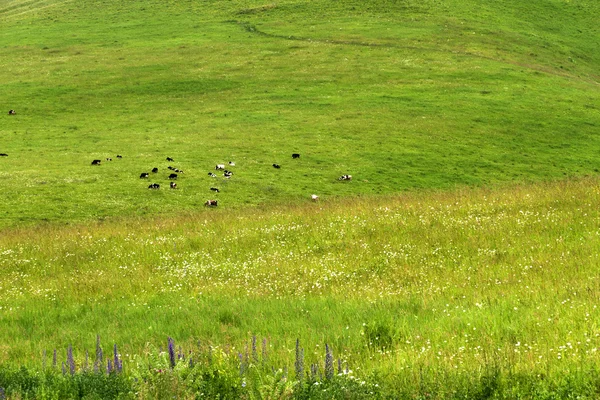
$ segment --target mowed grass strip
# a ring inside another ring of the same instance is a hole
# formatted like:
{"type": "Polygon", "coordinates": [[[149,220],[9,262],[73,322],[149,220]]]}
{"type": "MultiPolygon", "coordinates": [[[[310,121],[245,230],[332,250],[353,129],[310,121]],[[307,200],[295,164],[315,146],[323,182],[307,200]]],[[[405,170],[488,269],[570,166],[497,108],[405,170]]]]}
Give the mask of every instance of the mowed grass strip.
{"type": "Polygon", "coordinates": [[[392,379],[424,379],[419,371],[428,371],[424,377],[478,374],[492,367],[506,372],[559,377],[566,371],[598,368],[600,337],[597,297],[600,290],[598,268],[600,249],[600,179],[590,178],[494,189],[468,189],[378,197],[371,196],[252,210],[210,210],[174,218],[128,219],[83,225],[6,229],[0,240],[1,362],[39,365],[43,351],[73,345],[79,355],[94,348],[96,333],[106,342],[118,343],[126,357],[143,353],[148,343],[161,344],[169,336],[188,347],[200,342],[241,350],[252,335],[268,338],[270,361],[283,365],[291,363],[295,340],[300,337],[309,363],[321,359],[325,342],[358,373],[380,373],[392,379]]]}
{"type": "Polygon", "coordinates": [[[598,83],[598,4],[583,1],[481,2],[386,1],[310,2],[281,1],[273,4],[254,1],[208,2],[124,2],[108,1],[13,1],[0,3],[0,67],[5,73],[0,91],[0,150],[10,156],[0,158],[0,226],[34,225],[42,221],[83,221],[115,216],[174,215],[195,210],[211,197],[210,186],[221,186],[220,207],[235,208],[250,205],[307,200],[312,193],[327,196],[396,193],[412,189],[480,186],[588,175],[598,169],[599,88],[598,83]],[[185,171],[176,191],[149,191],[139,175],[157,166],[161,171],[150,179],[163,186],[168,185],[166,156],[176,159],[172,165],[185,171]],[[231,180],[210,179],[207,174],[218,163],[236,161],[237,169],[231,180]],[[355,177],[350,185],[335,181],[343,173],[355,177]],[[98,167],[90,166],[92,159],[114,158],[98,167]],[[301,153],[300,160],[291,160],[291,153],[301,153]],[[281,164],[281,170],[273,171],[272,163],[281,164]],[[13,108],[18,115],[6,115],[13,108]]]}

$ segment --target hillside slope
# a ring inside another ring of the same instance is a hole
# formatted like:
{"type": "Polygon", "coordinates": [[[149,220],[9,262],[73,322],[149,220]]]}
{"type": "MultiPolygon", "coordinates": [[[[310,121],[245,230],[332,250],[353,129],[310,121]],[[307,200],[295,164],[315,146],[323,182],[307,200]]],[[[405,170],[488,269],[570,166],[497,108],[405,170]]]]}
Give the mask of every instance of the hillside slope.
{"type": "Polygon", "coordinates": [[[547,0],[490,2],[484,1],[283,1],[275,3],[252,1],[41,1],[0,0],[0,67],[4,71],[0,94],[0,154],[0,193],[2,225],[177,212],[194,209],[215,196],[227,207],[306,199],[312,193],[327,196],[391,193],[417,188],[448,188],[458,185],[484,185],[597,173],[600,144],[599,29],[596,22],[600,7],[596,2],[547,0]],[[168,165],[186,171],[178,180],[179,191],[147,191],[150,182],[168,186],[168,165]],[[236,161],[235,176],[229,180],[207,176],[216,163],[236,161]],[[147,182],[138,177],[155,166],[161,171],[147,182]],[[355,178],[346,185],[335,178],[348,173],[355,178]],[[99,167],[90,167],[93,158],[106,161],[99,167]],[[215,185],[222,189],[217,196],[208,190],[215,185]],[[297,152],[303,156],[292,163],[291,154],[297,152]],[[5,115],[9,109],[15,109],[18,115],[5,115]]]}

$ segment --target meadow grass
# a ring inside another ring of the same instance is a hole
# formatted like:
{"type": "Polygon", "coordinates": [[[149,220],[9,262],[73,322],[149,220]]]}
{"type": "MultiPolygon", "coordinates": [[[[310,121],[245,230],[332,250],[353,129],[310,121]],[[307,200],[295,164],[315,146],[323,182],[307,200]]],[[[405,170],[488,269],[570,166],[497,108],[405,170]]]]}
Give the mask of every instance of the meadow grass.
{"type": "Polygon", "coordinates": [[[79,398],[86,387],[96,387],[95,397],[180,398],[217,395],[233,398],[318,398],[376,396],[395,398],[533,398],[598,397],[598,323],[599,199],[598,160],[600,115],[598,3],[580,0],[433,1],[232,1],[0,0],[0,110],[0,169],[0,388],[15,398],[79,398]],[[73,346],[77,368],[83,367],[85,351],[93,352],[97,336],[119,346],[127,380],[59,373],[67,347],[73,346]],[[195,368],[171,366],[165,351],[167,336],[206,361],[195,368]],[[332,357],[349,370],[326,380],[310,379],[309,367],[332,357]],[[259,366],[243,360],[253,337],[266,340],[267,362],[259,366]],[[291,384],[298,343],[303,348],[307,385],[291,384]],[[208,177],[216,163],[236,162],[232,179],[208,177]],[[176,190],[168,190],[168,165],[182,169],[176,190]],[[42,369],[55,348],[59,351],[58,367],[42,369]],[[219,210],[199,210],[207,198],[219,199],[219,210]],[[155,167],[161,171],[144,181],[138,175],[155,167]],[[352,174],[352,182],[337,181],[341,174],[352,174]],[[161,183],[162,190],[148,191],[151,182],[161,183]],[[320,195],[319,202],[308,202],[311,193],[320,195]],[[43,394],[22,389],[38,385],[43,394]]]}
{"type": "Polygon", "coordinates": [[[598,168],[599,97],[597,3],[584,1],[504,1],[500,4],[478,1],[282,1],[270,4],[257,1],[40,1],[4,0],[0,2],[0,67],[5,72],[0,90],[0,152],[10,154],[0,158],[1,211],[0,226],[34,225],[44,221],[83,221],[115,216],[174,214],[195,210],[211,197],[210,186],[220,186],[220,207],[237,208],[252,205],[305,200],[313,193],[328,197],[362,194],[388,194],[423,188],[449,189],[466,185],[482,186],[593,174],[598,168]],[[167,165],[183,169],[178,191],[150,192],[139,175],[157,166],[161,171],[150,180],[167,186],[167,165]],[[206,176],[216,163],[237,162],[232,180],[206,176]],[[355,177],[351,185],[341,184],[335,179],[345,173],[355,177]],[[92,159],[114,159],[92,168],[92,159]],[[298,161],[290,158],[295,151],[303,156],[298,161]],[[18,111],[16,116],[5,115],[10,108],[18,111]],[[277,172],[270,164],[283,165],[277,172]]]}
{"type": "Polygon", "coordinates": [[[593,387],[600,342],[598,292],[600,180],[594,178],[494,189],[467,189],[377,197],[369,196],[303,205],[274,206],[255,210],[208,210],[174,218],[126,219],[83,225],[6,229],[0,241],[0,294],[2,319],[0,363],[19,363],[31,367],[40,366],[42,351],[73,346],[80,366],[85,349],[93,351],[96,334],[120,347],[126,370],[137,363],[136,356],[154,351],[170,336],[186,348],[195,348],[198,342],[225,350],[234,358],[247,347],[251,336],[268,339],[269,362],[293,370],[295,340],[303,344],[306,363],[322,362],[325,343],[360,379],[373,379],[394,393],[432,390],[442,396],[458,389],[454,386],[487,376],[501,380],[522,376],[526,381],[561,382],[567,373],[578,374],[577,382],[593,387]]]}

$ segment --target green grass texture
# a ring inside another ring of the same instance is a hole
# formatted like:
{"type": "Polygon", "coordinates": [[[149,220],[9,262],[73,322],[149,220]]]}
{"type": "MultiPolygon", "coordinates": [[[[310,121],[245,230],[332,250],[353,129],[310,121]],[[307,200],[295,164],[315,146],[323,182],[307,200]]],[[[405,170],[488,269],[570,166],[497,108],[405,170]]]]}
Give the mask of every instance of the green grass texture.
{"type": "Polygon", "coordinates": [[[0,69],[0,152],[9,156],[0,158],[0,227],[34,225],[44,221],[64,223],[133,216],[174,215],[195,211],[208,199],[218,198],[220,207],[231,209],[270,204],[306,202],[313,193],[324,199],[360,195],[391,194],[422,189],[449,189],[466,186],[493,186],[594,174],[598,171],[600,114],[598,2],[580,0],[486,1],[479,0],[329,1],[232,1],[0,0],[0,69]],[[215,165],[235,161],[232,179],[208,177],[215,165]],[[175,190],[168,190],[168,165],[182,170],[175,190]],[[138,177],[155,167],[160,169],[147,180],[138,177]],[[353,175],[352,182],[338,182],[341,174],[353,175]],[[154,181],[162,186],[157,192],[146,189],[154,181]],[[94,158],[103,160],[100,166],[89,165],[94,158]],[[301,153],[301,158],[292,161],[291,153],[301,153]],[[210,187],[222,189],[217,195],[210,187]]]}

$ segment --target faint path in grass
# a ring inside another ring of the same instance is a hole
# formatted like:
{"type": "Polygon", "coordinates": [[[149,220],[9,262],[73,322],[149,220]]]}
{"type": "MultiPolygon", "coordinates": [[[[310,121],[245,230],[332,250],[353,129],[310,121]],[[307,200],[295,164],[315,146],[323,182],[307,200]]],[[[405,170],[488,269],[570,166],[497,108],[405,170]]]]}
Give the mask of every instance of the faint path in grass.
{"type": "Polygon", "coordinates": [[[0,19],[7,19],[11,17],[15,17],[49,8],[56,7],[63,5],[67,3],[71,3],[73,0],[54,1],[42,0],[32,0],[30,1],[18,1],[8,2],[4,7],[0,8],[0,19]]]}
{"type": "Polygon", "coordinates": [[[452,50],[437,47],[415,46],[399,45],[392,43],[386,43],[366,42],[351,40],[345,40],[314,38],[292,35],[285,35],[269,33],[259,29],[254,25],[248,22],[237,20],[228,20],[224,22],[235,24],[241,27],[246,31],[253,34],[269,38],[317,43],[323,43],[337,45],[389,48],[415,50],[442,53],[449,53],[468,56],[508,64],[547,74],[579,81],[596,85],[600,85],[600,75],[589,75],[594,79],[589,79],[549,67],[542,65],[520,62],[516,60],[502,59],[468,51],[452,50]]]}

